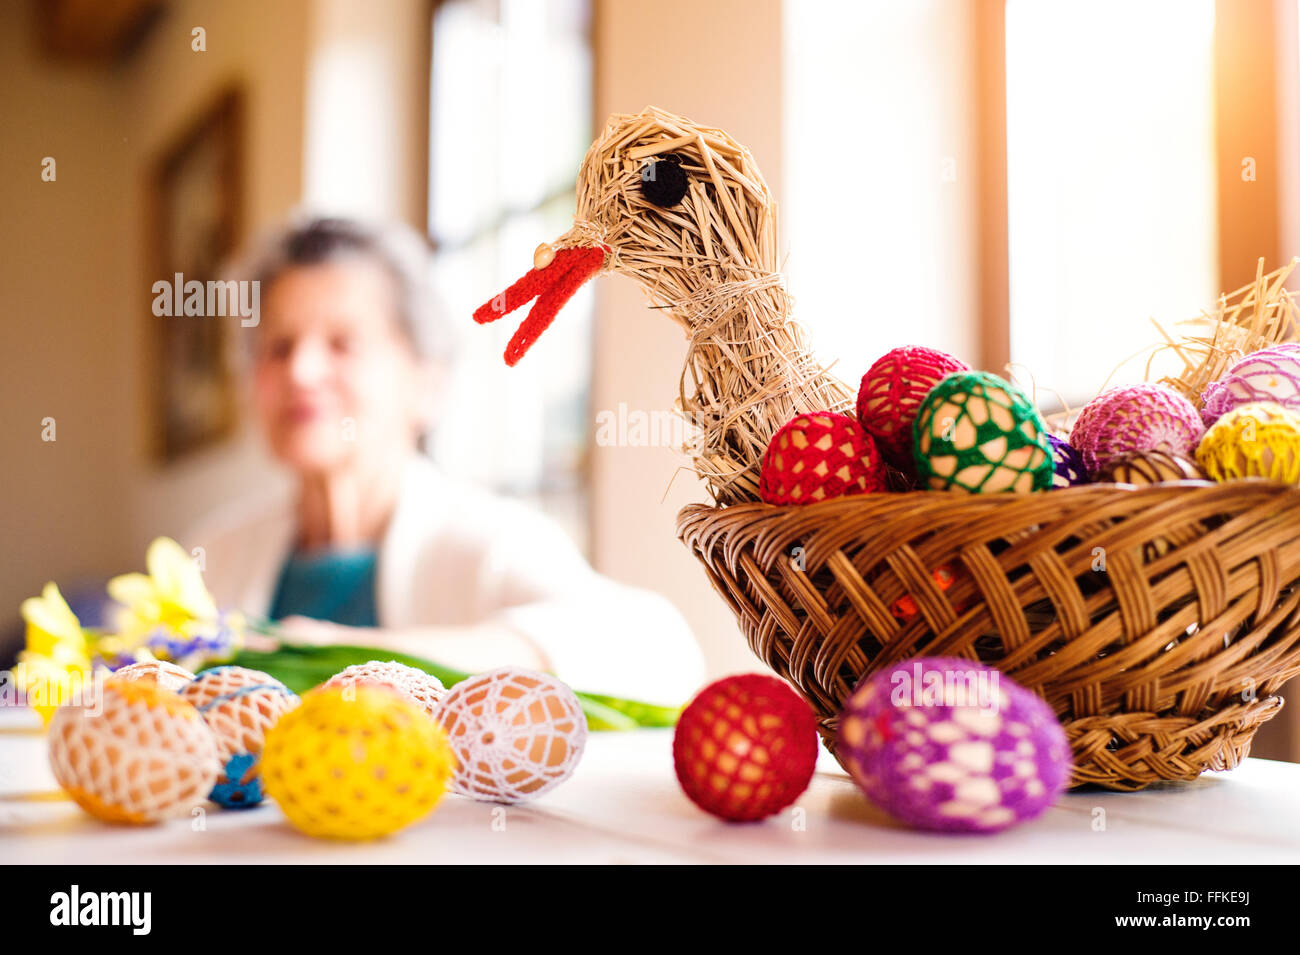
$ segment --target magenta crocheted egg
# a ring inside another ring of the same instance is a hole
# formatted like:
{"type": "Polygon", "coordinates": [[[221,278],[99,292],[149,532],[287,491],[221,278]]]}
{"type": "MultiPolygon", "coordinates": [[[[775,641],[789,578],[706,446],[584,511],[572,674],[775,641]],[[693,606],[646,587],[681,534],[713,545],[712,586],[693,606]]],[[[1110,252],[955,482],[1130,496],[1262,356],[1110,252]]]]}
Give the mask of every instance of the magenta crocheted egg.
{"type": "Polygon", "coordinates": [[[860,381],[856,407],[858,422],[872,437],[889,463],[908,474],[914,470],[912,424],[922,402],[933,387],[948,374],[971,370],[965,362],[944,352],[920,346],[894,348],[875,361],[860,381]]]}
{"type": "Polygon", "coordinates": [[[1138,385],[1109,389],[1085,405],[1074,424],[1068,443],[1079,452],[1090,476],[1095,478],[1113,459],[1132,452],[1161,451],[1188,456],[1193,452],[1205,429],[1198,410],[1186,398],[1161,385],[1145,383],[1138,385]]]}
{"type": "Polygon", "coordinates": [[[853,779],[872,802],[901,822],[923,829],[969,832],[995,832],[1036,817],[1056,800],[1068,783],[1072,762],[1071,750],[1062,726],[1044,701],[994,668],[962,659],[932,657],[903,661],[864,680],[849,698],[840,716],[837,752],[853,779]]]}
{"type": "Polygon", "coordinates": [[[1217,380],[1211,383],[1203,393],[1202,419],[1207,427],[1231,410],[1248,403],[1269,402],[1280,405],[1288,410],[1300,412],[1300,343],[1285,343],[1251,353],[1233,365],[1217,380]]]}

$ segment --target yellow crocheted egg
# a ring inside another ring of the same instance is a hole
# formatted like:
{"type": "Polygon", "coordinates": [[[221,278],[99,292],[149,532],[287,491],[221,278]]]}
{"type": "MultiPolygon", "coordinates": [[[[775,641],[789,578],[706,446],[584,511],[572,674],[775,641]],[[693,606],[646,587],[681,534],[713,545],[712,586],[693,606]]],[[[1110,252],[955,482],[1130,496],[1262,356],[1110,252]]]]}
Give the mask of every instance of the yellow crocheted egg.
{"type": "Polygon", "coordinates": [[[427,815],[441,799],[454,768],[454,758],[443,732],[419,706],[387,688],[359,685],[352,687],[322,687],[305,694],[300,705],[282,716],[267,734],[260,763],[264,787],[293,825],[310,836],[344,839],[368,839],[390,834],[427,815]]]}
{"type": "Polygon", "coordinates": [[[219,770],[216,741],[195,708],[173,692],[153,682],[110,678],[103,683],[101,692],[89,705],[60,707],[49,727],[49,759],[59,785],[86,811],[105,821],[144,824],[205,803],[219,770]]]}
{"type": "Polygon", "coordinates": [[[1291,484],[1300,483],[1300,415],[1273,403],[1249,403],[1224,413],[1207,432],[1197,448],[1196,462],[1213,480],[1222,481],[1253,477],[1260,477],[1291,484]]]}

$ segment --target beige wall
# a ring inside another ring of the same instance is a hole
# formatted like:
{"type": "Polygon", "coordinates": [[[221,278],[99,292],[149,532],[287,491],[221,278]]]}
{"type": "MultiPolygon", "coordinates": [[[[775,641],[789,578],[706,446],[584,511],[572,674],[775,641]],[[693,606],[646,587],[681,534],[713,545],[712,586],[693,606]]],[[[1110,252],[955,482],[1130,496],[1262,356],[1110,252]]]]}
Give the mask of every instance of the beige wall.
{"type": "Polygon", "coordinates": [[[0,487],[0,536],[3,540],[0,579],[0,617],[6,628],[16,619],[18,603],[54,574],[66,582],[100,571],[121,556],[121,540],[129,524],[121,502],[130,458],[120,427],[129,414],[130,396],[119,367],[130,359],[131,343],[122,332],[128,258],[126,244],[118,229],[126,210],[126,196],[105,184],[121,184],[128,171],[120,91],[94,70],[49,68],[40,58],[32,16],[34,3],[0,4],[0,116],[4,117],[4,148],[0,150],[0,190],[6,227],[0,235],[0,287],[3,291],[3,361],[0,388],[0,487]],[[56,181],[41,181],[41,161],[47,155],[55,160],[56,181]],[[55,418],[55,442],[42,442],[42,418],[55,418]]]}
{"type": "MultiPolygon", "coordinates": [[[[241,83],[247,94],[244,224],[250,236],[278,220],[295,206],[302,191],[304,115],[311,5],[305,0],[269,4],[250,0],[230,0],[219,5],[191,0],[173,5],[120,79],[125,131],[130,143],[127,213],[120,222],[128,255],[125,271],[130,290],[124,322],[141,322],[148,313],[151,283],[142,210],[146,209],[147,165],[228,83],[241,83]],[[206,52],[192,51],[191,32],[196,26],[206,30],[206,52]]],[[[164,470],[147,459],[147,420],[138,412],[124,417],[121,430],[133,449],[127,479],[130,488],[126,561],[138,563],[148,541],[159,534],[182,535],[195,519],[195,508],[244,492],[276,479],[249,428],[222,446],[199,452],[164,470]]],[[[132,408],[143,409],[150,375],[143,349],[134,346],[126,357],[132,408]]],[[[231,334],[248,334],[235,322],[231,322],[231,334]]]]}
{"type": "Polygon", "coordinates": [[[67,586],[142,565],[145,543],[157,533],[180,534],[193,518],[196,501],[216,501],[269,480],[266,462],[246,434],[164,471],[149,461],[145,397],[155,370],[146,365],[145,324],[151,298],[145,227],[147,170],[158,152],[229,82],[243,82],[248,91],[244,224],[255,230],[280,217],[295,204],[302,188],[304,104],[310,4],[305,0],[266,4],[248,0],[222,3],[176,2],[129,63],[109,70],[47,61],[39,51],[31,3],[0,6],[0,100],[8,129],[0,158],[7,222],[21,225],[0,236],[0,280],[6,297],[4,386],[0,391],[0,419],[5,429],[5,494],[0,495],[5,567],[0,582],[0,620],[15,621],[18,603],[52,578],[67,586]],[[48,154],[57,160],[57,181],[42,183],[39,161],[48,154]],[[57,441],[41,442],[41,418],[55,417],[57,441]],[[191,50],[191,29],[206,29],[206,52],[191,50]]]}

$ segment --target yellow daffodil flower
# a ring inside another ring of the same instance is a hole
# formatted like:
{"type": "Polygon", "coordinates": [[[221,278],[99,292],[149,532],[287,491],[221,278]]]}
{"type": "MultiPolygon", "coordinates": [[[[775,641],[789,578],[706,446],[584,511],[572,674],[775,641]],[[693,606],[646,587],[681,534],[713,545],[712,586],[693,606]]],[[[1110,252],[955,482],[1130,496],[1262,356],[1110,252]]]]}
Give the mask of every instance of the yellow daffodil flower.
{"type": "Polygon", "coordinates": [[[87,644],[80,622],[66,602],[55,583],[49,582],[44,587],[41,596],[25,599],[21,606],[21,614],[27,625],[27,651],[41,655],[52,656],[57,645],[75,649],[83,655],[87,655],[87,644]]]}
{"type": "Polygon", "coordinates": [[[19,654],[15,677],[16,686],[24,692],[37,712],[47,724],[55,710],[88,683],[91,670],[91,663],[86,637],[79,621],[53,582],[46,584],[40,597],[26,599],[21,606],[21,613],[27,624],[26,649],[19,654]]]}
{"type": "Polygon", "coordinates": [[[130,573],[113,578],[108,585],[108,594],[124,608],[117,618],[117,634],[126,646],[136,646],[160,628],[175,633],[188,633],[196,622],[209,623],[217,618],[218,612],[214,601],[204,584],[197,564],[173,539],[161,537],[154,540],[149,547],[146,559],[148,574],[130,573]]]}

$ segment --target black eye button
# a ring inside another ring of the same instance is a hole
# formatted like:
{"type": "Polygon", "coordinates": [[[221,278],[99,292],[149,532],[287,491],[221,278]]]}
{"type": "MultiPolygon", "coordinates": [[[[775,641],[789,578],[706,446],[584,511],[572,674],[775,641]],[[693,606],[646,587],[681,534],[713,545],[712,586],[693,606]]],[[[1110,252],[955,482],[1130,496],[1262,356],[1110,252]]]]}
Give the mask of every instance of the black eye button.
{"type": "Polygon", "coordinates": [[[641,185],[642,193],[648,201],[662,208],[670,208],[678,204],[683,198],[687,190],[688,182],[686,173],[682,170],[680,157],[673,155],[667,155],[644,166],[641,172],[641,185]]]}

